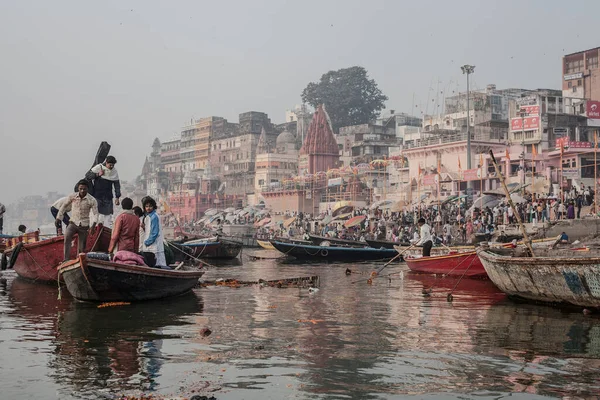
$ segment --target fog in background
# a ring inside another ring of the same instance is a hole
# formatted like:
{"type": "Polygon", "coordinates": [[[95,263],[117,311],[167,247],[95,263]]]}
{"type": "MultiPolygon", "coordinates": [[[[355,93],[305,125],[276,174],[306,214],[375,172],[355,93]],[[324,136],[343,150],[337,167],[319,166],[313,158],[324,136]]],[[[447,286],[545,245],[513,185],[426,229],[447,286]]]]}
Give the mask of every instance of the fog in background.
{"type": "Polygon", "coordinates": [[[600,46],[597,18],[600,13],[600,1],[584,1],[572,4],[561,1],[237,1],[6,1],[0,2],[0,172],[2,176],[0,202],[7,204],[22,196],[50,191],[68,192],[90,166],[100,141],[109,141],[122,180],[133,180],[140,172],[154,138],[168,139],[192,118],[216,115],[237,123],[239,113],[254,110],[268,113],[274,123],[284,122],[284,111],[299,103],[303,88],[329,70],[359,65],[365,67],[389,99],[386,107],[420,116],[422,109],[434,114],[432,101],[438,90],[455,91],[466,89],[459,65],[470,63],[477,67],[472,79],[474,90],[494,82],[498,87],[561,88],[561,55],[600,46]]]}

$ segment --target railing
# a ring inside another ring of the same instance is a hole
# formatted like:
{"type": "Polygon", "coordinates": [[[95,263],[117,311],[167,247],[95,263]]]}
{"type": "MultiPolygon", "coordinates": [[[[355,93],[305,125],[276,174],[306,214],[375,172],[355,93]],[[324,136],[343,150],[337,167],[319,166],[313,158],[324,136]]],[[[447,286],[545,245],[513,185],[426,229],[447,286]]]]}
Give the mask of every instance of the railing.
{"type": "MultiPolygon", "coordinates": [[[[435,136],[435,131],[432,136],[432,137],[417,139],[412,143],[406,143],[404,147],[406,149],[415,148],[459,142],[463,141],[467,141],[467,133],[446,134],[438,136],[435,136]]],[[[487,132],[483,133],[477,132],[470,133],[472,141],[478,141],[500,143],[505,143],[506,139],[501,135],[493,135],[487,132]]]]}

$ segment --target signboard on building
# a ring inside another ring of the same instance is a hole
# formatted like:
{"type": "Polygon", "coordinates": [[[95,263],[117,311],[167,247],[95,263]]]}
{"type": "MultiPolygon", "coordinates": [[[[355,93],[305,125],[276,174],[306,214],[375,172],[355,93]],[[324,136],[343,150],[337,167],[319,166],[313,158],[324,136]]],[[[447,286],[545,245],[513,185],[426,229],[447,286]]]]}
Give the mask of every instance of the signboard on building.
{"type": "Polygon", "coordinates": [[[333,178],[328,180],[328,186],[341,186],[342,184],[342,177],[337,177],[339,178],[333,178]]]}
{"type": "Polygon", "coordinates": [[[517,117],[511,119],[511,131],[533,130],[537,130],[539,127],[539,122],[540,118],[537,116],[533,116],[531,117],[527,117],[523,118],[517,117]],[[524,122],[524,127],[522,126],[524,122]]]}
{"type": "Polygon", "coordinates": [[[580,79],[583,77],[583,73],[581,72],[577,73],[564,75],[564,80],[566,81],[576,79],[580,79]]]}
{"type": "Polygon", "coordinates": [[[435,177],[439,177],[438,176],[437,174],[431,174],[427,175],[424,175],[422,179],[423,186],[424,185],[433,185],[437,184],[438,179],[435,177]]]}
{"type": "Polygon", "coordinates": [[[537,103],[537,97],[535,96],[528,96],[526,97],[520,98],[516,100],[517,105],[521,106],[530,105],[536,105],[537,103]]]}
{"type": "Polygon", "coordinates": [[[586,108],[587,117],[590,119],[600,119],[600,101],[589,101],[588,99],[587,103],[586,108]]]}
{"type": "Polygon", "coordinates": [[[571,141],[568,137],[564,137],[562,138],[556,139],[555,146],[556,150],[561,148],[561,146],[566,149],[569,148],[579,149],[588,148],[593,148],[593,143],[591,142],[579,141],[571,141]]]}
{"type": "Polygon", "coordinates": [[[562,174],[563,178],[567,178],[571,179],[575,178],[579,178],[579,169],[577,168],[563,168],[562,170],[562,174]]]}
{"type": "Polygon", "coordinates": [[[539,115],[539,111],[540,109],[539,105],[522,105],[520,108],[521,111],[526,113],[530,115],[530,116],[539,115]]]}
{"type": "Polygon", "coordinates": [[[464,170],[463,173],[462,180],[465,181],[470,181],[482,179],[484,177],[482,172],[481,169],[477,168],[477,169],[464,170]]]}

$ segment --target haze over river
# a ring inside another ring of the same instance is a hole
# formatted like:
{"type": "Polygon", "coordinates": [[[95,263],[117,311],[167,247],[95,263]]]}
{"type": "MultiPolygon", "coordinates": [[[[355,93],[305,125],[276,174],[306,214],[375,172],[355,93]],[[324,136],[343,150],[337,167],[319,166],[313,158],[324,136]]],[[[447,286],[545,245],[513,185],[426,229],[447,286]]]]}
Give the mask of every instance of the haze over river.
{"type": "MultiPolygon", "coordinates": [[[[462,280],[453,292],[454,302],[447,302],[447,293],[457,284],[457,279],[410,274],[403,263],[391,266],[372,285],[366,283],[369,273],[384,263],[355,264],[293,264],[270,260],[250,261],[244,251],[244,264],[232,263],[207,271],[205,279],[232,278],[243,280],[274,279],[321,275],[321,288],[312,294],[308,289],[245,287],[206,287],[182,297],[160,301],[105,308],[74,302],[64,288],[59,301],[57,287],[17,280],[13,271],[4,271],[0,283],[0,399],[113,399],[122,394],[153,394],[158,397],[190,397],[196,394],[211,395],[218,399],[341,399],[458,398],[497,399],[507,397],[529,399],[570,396],[583,397],[600,394],[600,317],[586,316],[579,310],[566,311],[547,306],[516,303],[508,299],[488,281],[462,280]],[[433,285],[433,294],[425,298],[421,289],[433,285]],[[344,275],[345,268],[365,274],[344,275]],[[212,332],[208,337],[203,335],[207,326],[212,332]]],[[[269,258],[273,253],[254,251],[269,258]]]]}

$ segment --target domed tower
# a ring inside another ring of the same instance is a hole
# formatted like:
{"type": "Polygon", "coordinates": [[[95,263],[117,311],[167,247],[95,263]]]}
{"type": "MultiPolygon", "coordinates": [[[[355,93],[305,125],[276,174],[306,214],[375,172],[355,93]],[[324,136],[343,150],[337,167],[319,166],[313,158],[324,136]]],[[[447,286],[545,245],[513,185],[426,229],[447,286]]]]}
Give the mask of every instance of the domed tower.
{"type": "Polygon", "coordinates": [[[282,133],[277,136],[276,141],[276,148],[278,153],[290,153],[296,151],[296,139],[294,135],[290,132],[285,129],[282,133]]]}

